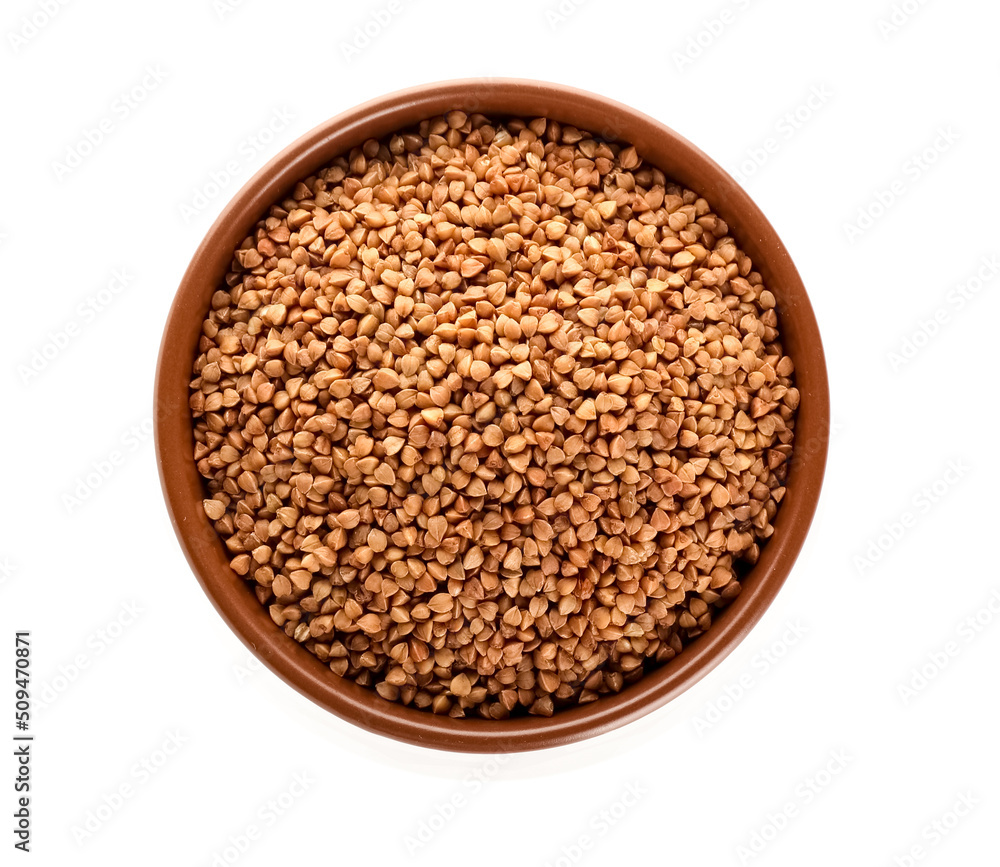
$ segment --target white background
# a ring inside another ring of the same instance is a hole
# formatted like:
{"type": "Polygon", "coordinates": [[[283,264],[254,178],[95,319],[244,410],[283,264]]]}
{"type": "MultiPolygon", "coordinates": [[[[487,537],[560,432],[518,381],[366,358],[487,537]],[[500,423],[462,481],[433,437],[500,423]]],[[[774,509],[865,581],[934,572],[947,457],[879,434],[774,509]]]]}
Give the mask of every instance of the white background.
{"type": "MultiPolygon", "coordinates": [[[[522,2],[446,4],[404,0],[370,45],[354,39],[388,3],[98,2],[10,0],[0,15],[4,107],[2,233],[4,421],[0,625],[7,672],[0,736],[13,736],[13,631],[33,633],[33,862],[48,865],[350,863],[609,864],[983,864],[994,857],[1000,778],[997,731],[1000,576],[996,567],[997,277],[985,263],[1000,252],[996,35],[1000,9],[987,2],[858,0],[822,5],[779,0],[679,3],[522,2]],[[162,503],[149,430],[155,357],[168,307],[187,262],[220,208],[263,163],[312,126],[369,98],[412,84],[454,77],[516,75],[572,84],[628,103],[672,126],[740,177],[790,248],[813,300],[827,350],[836,429],[822,502],[808,542],[780,598],[738,650],[683,698],[616,733],[558,750],[496,758],[437,753],[372,736],[327,714],[256,665],[214,611],[183,560],[162,503]],[[122,458],[107,479],[85,481],[114,451],[122,458]],[[233,847],[253,824],[259,832],[244,852],[233,847]],[[212,185],[229,162],[234,176],[212,185]],[[928,666],[923,688],[912,669],[928,666]],[[773,818],[791,802],[792,819],[773,818]]],[[[0,786],[4,850],[11,852],[12,758],[0,786]]]]}

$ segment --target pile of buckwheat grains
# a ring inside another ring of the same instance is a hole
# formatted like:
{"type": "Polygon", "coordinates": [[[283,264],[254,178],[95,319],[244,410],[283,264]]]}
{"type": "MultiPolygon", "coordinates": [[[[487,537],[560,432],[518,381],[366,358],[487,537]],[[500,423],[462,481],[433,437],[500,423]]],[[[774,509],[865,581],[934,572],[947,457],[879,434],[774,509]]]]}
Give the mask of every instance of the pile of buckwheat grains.
{"type": "Polygon", "coordinates": [[[756,561],[781,500],[799,395],[780,341],[774,297],[705,199],[672,183],[630,148],[546,119],[499,121],[457,111],[381,141],[369,141],[301,182],[263,217],[240,246],[204,323],[190,387],[197,468],[208,483],[204,509],[230,552],[232,569],[249,581],[276,624],[340,675],[377,691],[383,698],[442,714],[500,719],[525,712],[543,716],[617,692],[681,651],[740,590],[740,578],[756,561]]]}

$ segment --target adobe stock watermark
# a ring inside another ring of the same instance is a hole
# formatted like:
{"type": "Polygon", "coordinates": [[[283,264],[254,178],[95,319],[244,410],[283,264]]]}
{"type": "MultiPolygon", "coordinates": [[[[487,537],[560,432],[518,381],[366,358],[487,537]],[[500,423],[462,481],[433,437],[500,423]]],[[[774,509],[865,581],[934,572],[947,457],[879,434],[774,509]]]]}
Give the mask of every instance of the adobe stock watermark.
{"type": "Polygon", "coordinates": [[[558,2],[554,2],[549,5],[546,10],[546,20],[549,26],[550,30],[554,31],[565,24],[584,6],[588,4],[591,0],[558,0],[558,2]]]}
{"type": "Polygon", "coordinates": [[[354,28],[348,35],[349,39],[340,41],[340,50],[345,60],[350,64],[360,57],[394,22],[405,9],[405,3],[401,0],[388,0],[388,2],[372,11],[362,23],[354,28]]]}
{"type": "Polygon", "coordinates": [[[224,845],[210,854],[209,867],[227,867],[240,861],[257,841],[262,839],[266,831],[276,825],[316,783],[316,779],[306,772],[299,772],[294,774],[290,783],[276,795],[270,798],[257,809],[252,820],[236,833],[229,835],[224,845]]]}
{"type": "Polygon", "coordinates": [[[775,123],[771,132],[761,141],[747,150],[732,175],[738,183],[744,184],[766,165],[775,154],[833,100],[833,92],[825,85],[814,85],[810,90],[808,96],[782,115],[775,123]]]}
{"type": "Polygon", "coordinates": [[[207,179],[197,187],[190,196],[179,204],[179,212],[185,224],[204,213],[226,190],[247,166],[255,162],[259,154],[270,152],[281,133],[288,129],[295,118],[294,113],[285,107],[272,110],[270,117],[256,130],[241,140],[235,148],[233,153],[223,165],[211,171],[207,179]]]}
{"type": "Polygon", "coordinates": [[[69,662],[60,664],[56,673],[47,680],[41,682],[32,692],[32,704],[35,713],[48,709],[63,695],[103,656],[123,637],[144,611],[136,601],[128,601],[121,604],[115,615],[99,628],[95,630],[85,639],[82,649],[77,652],[69,662]]]}
{"type": "Polygon", "coordinates": [[[942,304],[918,321],[916,327],[912,328],[895,350],[889,352],[888,359],[892,371],[896,372],[915,358],[952,322],[954,317],[968,306],[982,292],[985,287],[1000,271],[1000,257],[996,254],[981,257],[978,267],[974,273],[948,291],[942,304]]]}
{"type": "Polygon", "coordinates": [[[721,689],[715,699],[706,703],[701,714],[695,717],[692,724],[696,733],[701,737],[715,726],[782,661],[788,656],[791,649],[797,647],[809,631],[809,626],[797,618],[785,622],[783,631],[754,655],[741,674],[721,689]]]}
{"type": "Polygon", "coordinates": [[[504,754],[498,754],[489,757],[481,764],[467,773],[462,781],[461,787],[457,789],[446,799],[435,804],[431,808],[417,824],[416,828],[404,836],[403,843],[410,858],[429,844],[471,803],[473,798],[483,791],[484,787],[498,775],[504,766],[510,762],[511,756],[504,754]]]}
{"type": "Polygon", "coordinates": [[[18,53],[44,31],[59,15],[63,8],[69,4],[72,0],[39,0],[32,11],[28,15],[23,15],[15,28],[8,32],[8,42],[14,53],[18,53]]]}
{"type": "Polygon", "coordinates": [[[621,824],[634,809],[649,793],[644,783],[636,781],[628,783],[615,800],[590,816],[580,833],[571,841],[563,845],[555,856],[545,861],[543,867],[572,867],[582,861],[596,846],[599,841],[607,837],[615,828],[621,824]]]}
{"type": "Polygon", "coordinates": [[[62,502],[67,514],[72,515],[93,497],[121,467],[127,463],[129,457],[152,441],[154,426],[152,418],[146,418],[132,425],[119,436],[114,447],[101,457],[91,461],[87,469],[74,479],[69,490],[63,493],[62,502]]]}
{"type": "Polygon", "coordinates": [[[16,370],[23,385],[27,385],[40,376],[95,322],[134,281],[134,276],[123,265],[113,269],[110,277],[102,287],[92,292],[74,307],[71,317],[60,325],[47,331],[41,341],[22,362],[18,364],[16,370]]]}
{"type": "Polygon", "coordinates": [[[57,181],[62,181],[81,167],[147,100],[151,94],[160,88],[166,79],[166,72],[157,64],[146,67],[141,77],[132,85],[118,94],[111,102],[108,110],[97,119],[83,129],[78,137],[66,149],[61,158],[52,161],[51,167],[57,181]]]}
{"type": "Polygon", "coordinates": [[[236,680],[237,684],[241,686],[255,674],[266,669],[261,661],[252,654],[248,653],[245,659],[242,663],[234,663],[232,667],[233,674],[236,680]]]}
{"type": "Polygon", "coordinates": [[[16,566],[11,559],[9,555],[5,554],[0,555],[0,586],[2,586],[15,576],[17,572],[16,566]]]}
{"type": "Polygon", "coordinates": [[[959,794],[943,812],[922,826],[919,835],[920,842],[911,844],[905,853],[894,856],[893,863],[896,867],[914,867],[923,860],[937,847],[951,836],[954,832],[974,811],[980,805],[982,798],[971,791],[967,791],[959,794]]]}
{"type": "Polygon", "coordinates": [[[902,164],[899,173],[887,184],[876,191],[872,197],[858,209],[854,220],[842,225],[846,237],[852,244],[862,237],[910,192],[917,181],[931,170],[961,139],[960,135],[949,126],[938,128],[934,139],[926,146],[912,153],[902,164]]]}
{"type": "Polygon", "coordinates": [[[808,775],[795,785],[791,794],[780,806],[768,812],[760,823],[753,828],[747,840],[736,847],[736,854],[740,864],[745,865],[755,860],[797,819],[801,817],[803,810],[815,801],[846,769],[854,759],[843,747],[831,751],[819,769],[808,775]]]}
{"type": "Polygon", "coordinates": [[[902,0],[902,2],[895,2],[887,14],[877,20],[877,27],[883,41],[888,41],[902,30],[931,0],[902,0]]]}
{"type": "Polygon", "coordinates": [[[911,668],[906,678],[896,685],[897,695],[905,706],[922,693],[986,630],[991,626],[1000,614],[1000,589],[994,589],[986,601],[975,611],[963,618],[954,629],[955,637],[946,641],[943,645],[926,653],[923,660],[911,668]]]}
{"type": "Polygon", "coordinates": [[[70,829],[77,847],[82,847],[89,842],[118,815],[125,805],[139,794],[148,783],[164,769],[190,739],[179,730],[175,729],[167,732],[157,745],[130,766],[127,776],[117,787],[103,794],[98,805],[89,809],[83,818],[70,829]]]}
{"type": "Polygon", "coordinates": [[[212,7],[218,20],[222,21],[244,6],[246,0],[213,0],[212,7]]]}
{"type": "Polygon", "coordinates": [[[702,20],[700,29],[688,36],[682,48],[673,50],[671,58],[677,71],[682,72],[704,56],[707,51],[723,36],[751,5],[752,0],[732,0],[729,4],[710,17],[702,20]]]}
{"type": "Polygon", "coordinates": [[[892,519],[883,523],[880,533],[869,540],[863,554],[856,554],[852,560],[859,576],[863,576],[886,556],[918,523],[921,518],[926,515],[945,498],[956,485],[971,471],[960,457],[949,461],[945,470],[935,479],[923,487],[911,497],[909,506],[892,519]]]}
{"type": "Polygon", "coordinates": [[[822,430],[807,440],[800,442],[796,442],[795,448],[786,463],[789,470],[793,467],[809,462],[821,455],[828,453],[831,445],[848,426],[835,419],[831,419],[829,426],[826,430],[822,430]]]}

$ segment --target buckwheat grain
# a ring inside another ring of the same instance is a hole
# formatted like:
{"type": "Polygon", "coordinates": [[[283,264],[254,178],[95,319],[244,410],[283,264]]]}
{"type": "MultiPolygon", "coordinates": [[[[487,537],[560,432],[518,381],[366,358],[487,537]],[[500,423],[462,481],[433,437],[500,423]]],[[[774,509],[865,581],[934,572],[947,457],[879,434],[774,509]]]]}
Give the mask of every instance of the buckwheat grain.
{"type": "Polygon", "coordinates": [[[331,668],[389,700],[447,715],[502,719],[519,712],[545,715],[619,691],[682,651],[740,591],[740,576],[756,562],[782,499],[799,395],[780,339],[777,300],[706,199],[673,183],[635,151],[546,119],[497,121],[456,111],[381,141],[369,141],[302,181],[266,213],[239,247],[205,319],[190,387],[197,468],[206,481],[205,514],[277,625],[331,668]]]}

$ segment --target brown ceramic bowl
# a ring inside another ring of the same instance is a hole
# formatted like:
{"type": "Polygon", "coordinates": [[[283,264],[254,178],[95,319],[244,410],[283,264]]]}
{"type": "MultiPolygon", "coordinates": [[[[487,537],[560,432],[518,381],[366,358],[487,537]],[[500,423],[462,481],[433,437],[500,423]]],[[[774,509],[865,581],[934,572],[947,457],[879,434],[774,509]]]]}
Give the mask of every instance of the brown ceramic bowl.
{"type": "Polygon", "coordinates": [[[197,250],[181,282],[166,325],[157,369],[155,431],[161,482],[175,530],[193,571],[224,620],[267,667],[321,707],[366,729],[410,743],[457,751],[514,751],[552,747],[600,734],[632,721],[669,701],[713,669],[749,632],[779,591],[802,545],[816,507],[825,466],[829,426],[828,382],[820,335],[806,291],[786,249],[758,207],[721,167],[675,132],[639,112],[605,98],[558,85],[530,81],[489,79],[448,82],[423,86],[385,96],[340,115],[306,134],[261,169],[224,209],[197,250]],[[801,395],[793,460],[775,531],[735,602],[719,614],[710,630],[690,643],[676,658],[617,695],[556,713],[552,718],[526,717],[502,721],[458,720],[388,702],[374,692],[333,674],[326,665],[276,627],[246,581],[230,570],[226,550],[202,510],[203,486],[192,457],[193,439],[187,389],[201,326],[213,292],[223,279],[235,249],[266,209],[290,190],[297,181],[369,137],[381,137],[452,108],[498,116],[549,117],[602,136],[629,142],[670,178],[702,194],[729,225],[741,248],[749,254],[776,297],[785,346],[793,359],[801,395]]]}

